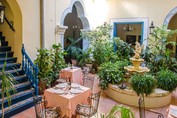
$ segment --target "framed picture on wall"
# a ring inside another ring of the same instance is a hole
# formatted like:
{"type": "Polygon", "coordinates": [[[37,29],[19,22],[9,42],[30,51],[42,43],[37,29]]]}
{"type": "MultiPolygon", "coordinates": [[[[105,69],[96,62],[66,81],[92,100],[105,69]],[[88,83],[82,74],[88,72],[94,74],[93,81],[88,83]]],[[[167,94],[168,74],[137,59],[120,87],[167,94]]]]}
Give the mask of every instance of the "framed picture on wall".
{"type": "Polygon", "coordinates": [[[128,44],[132,44],[134,47],[136,40],[136,35],[126,35],[126,41],[128,44]]]}

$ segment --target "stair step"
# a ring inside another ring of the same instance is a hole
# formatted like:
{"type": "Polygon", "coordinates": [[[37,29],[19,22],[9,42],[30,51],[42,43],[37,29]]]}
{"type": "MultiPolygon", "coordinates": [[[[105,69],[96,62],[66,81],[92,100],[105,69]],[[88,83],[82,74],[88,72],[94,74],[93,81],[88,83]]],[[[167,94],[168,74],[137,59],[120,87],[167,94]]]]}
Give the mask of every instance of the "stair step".
{"type": "MultiPolygon", "coordinates": [[[[11,106],[4,109],[5,113],[5,118],[8,118],[24,110],[33,106],[34,106],[33,97],[29,98],[25,100],[11,106]]],[[[2,117],[2,109],[0,112],[0,117],[2,117]]]]}
{"type": "Polygon", "coordinates": [[[0,52],[11,51],[11,46],[1,46],[0,48],[0,52]]]}
{"type": "MultiPolygon", "coordinates": [[[[22,83],[28,81],[28,77],[25,75],[21,75],[14,77],[14,78],[17,83],[22,83]]],[[[2,80],[0,80],[0,89],[1,87],[2,83],[1,85],[2,80]]]]}
{"type": "MultiPolygon", "coordinates": [[[[28,80],[27,82],[19,83],[15,85],[14,86],[17,92],[22,92],[23,91],[31,88],[31,84],[28,80]]],[[[12,94],[13,94],[17,94],[12,92],[14,91],[11,90],[9,90],[12,96],[12,94]]],[[[2,97],[1,93],[2,89],[0,89],[0,99],[2,97]]],[[[6,95],[5,96],[6,98],[6,95]]]]}
{"type": "Polygon", "coordinates": [[[0,35],[0,41],[5,41],[5,36],[0,35]]]}
{"type": "MultiPolygon", "coordinates": [[[[34,89],[29,89],[24,91],[11,95],[11,104],[9,105],[13,105],[23,100],[30,98],[32,96],[33,96],[34,89]]],[[[6,96],[4,99],[4,108],[8,107],[8,101],[6,96]]],[[[2,104],[2,99],[0,99],[0,107],[2,104]]],[[[1,111],[1,107],[0,109],[1,111]]]]}
{"type": "MultiPolygon", "coordinates": [[[[5,70],[15,70],[20,68],[21,64],[19,63],[7,63],[6,66],[5,70]]],[[[4,64],[0,64],[0,69],[1,71],[4,66],[4,64]]]]}
{"type": "Polygon", "coordinates": [[[5,58],[0,58],[0,64],[4,64],[5,60],[6,62],[7,63],[13,63],[17,61],[17,57],[9,57],[5,58]]]}
{"type": "Polygon", "coordinates": [[[12,57],[14,53],[13,51],[7,51],[5,52],[0,52],[0,58],[2,58],[6,57],[6,53],[7,55],[7,57],[12,57]]]}
{"type": "Polygon", "coordinates": [[[1,46],[8,46],[8,41],[1,41],[1,46]]]}
{"type": "Polygon", "coordinates": [[[6,70],[5,73],[10,73],[14,76],[16,77],[17,76],[24,75],[24,72],[20,69],[17,69],[13,70],[6,70]]]}

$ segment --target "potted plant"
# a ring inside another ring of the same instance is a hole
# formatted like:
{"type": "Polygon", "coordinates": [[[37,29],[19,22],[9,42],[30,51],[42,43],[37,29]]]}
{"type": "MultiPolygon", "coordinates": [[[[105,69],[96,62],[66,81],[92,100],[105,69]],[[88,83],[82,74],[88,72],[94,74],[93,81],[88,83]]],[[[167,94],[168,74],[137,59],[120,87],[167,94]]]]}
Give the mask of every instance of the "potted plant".
{"type": "Polygon", "coordinates": [[[58,80],[60,70],[66,67],[66,64],[64,59],[64,55],[66,55],[66,52],[63,51],[61,45],[62,44],[53,44],[52,47],[52,51],[50,55],[51,55],[51,62],[52,66],[50,71],[49,72],[49,77],[51,81],[52,79],[52,83],[50,84],[54,84],[56,80],[57,78],[58,80]]]}
{"type": "Polygon", "coordinates": [[[130,82],[130,84],[133,89],[137,94],[137,95],[141,95],[139,94],[143,95],[145,94],[146,96],[152,93],[154,90],[156,86],[156,80],[153,78],[155,77],[149,74],[136,74],[132,76],[130,82]]]}
{"type": "Polygon", "coordinates": [[[65,49],[67,53],[67,57],[71,59],[73,65],[76,65],[77,61],[78,58],[82,51],[82,50],[78,45],[78,44],[82,39],[82,37],[81,37],[76,40],[73,38],[69,38],[67,39],[71,42],[65,49]]]}
{"type": "MultiPolygon", "coordinates": [[[[6,65],[6,60],[4,63],[4,67],[2,68],[0,76],[1,80],[1,94],[2,104],[1,102],[2,106],[1,105],[2,113],[2,118],[4,118],[4,101],[5,97],[4,95],[6,94],[7,99],[9,107],[11,103],[11,94],[13,94],[10,92],[16,92],[15,86],[14,86],[16,83],[14,76],[10,73],[6,73],[5,71],[6,65]]],[[[7,53],[6,56],[7,58],[7,53]]]]}
{"type": "Polygon", "coordinates": [[[103,25],[99,26],[94,30],[93,31],[85,32],[82,34],[84,38],[85,36],[89,41],[91,49],[92,47],[93,60],[94,60],[93,62],[95,70],[97,70],[97,67],[101,65],[103,63],[109,61],[109,60],[114,53],[113,43],[111,41],[112,39],[110,34],[112,29],[112,28],[109,24],[105,23],[103,25]]]}
{"type": "Polygon", "coordinates": [[[37,57],[34,61],[34,63],[38,65],[39,71],[38,75],[39,81],[39,93],[42,94],[46,88],[48,85],[49,87],[52,81],[52,79],[48,79],[51,77],[49,77],[49,73],[52,69],[52,58],[51,54],[49,50],[44,48],[40,48],[42,49],[38,49],[37,52],[38,52],[37,57]]]}
{"type": "Polygon", "coordinates": [[[101,64],[100,68],[99,66],[98,74],[100,81],[99,85],[103,90],[107,89],[108,85],[108,83],[117,84],[118,84],[124,80],[124,75],[125,73],[124,66],[127,66],[128,64],[128,62],[126,61],[118,61],[115,63],[110,62],[106,62],[102,64],[101,64]]]}
{"type": "MultiPolygon", "coordinates": [[[[88,50],[83,50],[81,54],[80,54],[78,59],[79,61],[78,60],[78,65],[82,67],[85,66],[89,66],[90,68],[90,65],[88,65],[93,63],[92,57],[91,59],[90,55],[92,50],[91,49],[91,48],[86,49],[88,50]]],[[[92,66],[92,65],[91,64],[91,66],[92,66]]]]}
{"type": "Polygon", "coordinates": [[[133,113],[130,109],[130,108],[120,105],[116,105],[114,106],[113,106],[109,113],[105,115],[101,114],[101,118],[117,118],[116,113],[120,112],[121,114],[120,118],[135,118],[134,114],[133,113]]]}
{"type": "Polygon", "coordinates": [[[177,74],[167,69],[163,69],[165,70],[162,70],[158,72],[157,73],[157,77],[156,75],[157,81],[157,85],[158,87],[171,92],[176,89],[177,85],[177,74]]]}

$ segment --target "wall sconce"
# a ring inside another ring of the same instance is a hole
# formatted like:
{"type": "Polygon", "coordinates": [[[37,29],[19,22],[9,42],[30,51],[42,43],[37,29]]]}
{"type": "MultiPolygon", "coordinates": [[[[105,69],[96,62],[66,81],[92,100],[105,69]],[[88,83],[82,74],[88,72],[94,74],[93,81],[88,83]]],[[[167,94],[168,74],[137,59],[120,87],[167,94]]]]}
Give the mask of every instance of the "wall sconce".
{"type": "Polygon", "coordinates": [[[3,24],[4,20],[5,7],[5,5],[4,7],[0,1],[0,24],[3,24]]]}
{"type": "Polygon", "coordinates": [[[128,23],[126,27],[125,25],[123,28],[124,31],[133,31],[133,27],[131,27],[128,23]]]}
{"type": "Polygon", "coordinates": [[[153,22],[152,20],[150,27],[149,26],[150,31],[150,33],[151,35],[155,27],[153,23],[153,22]]]}

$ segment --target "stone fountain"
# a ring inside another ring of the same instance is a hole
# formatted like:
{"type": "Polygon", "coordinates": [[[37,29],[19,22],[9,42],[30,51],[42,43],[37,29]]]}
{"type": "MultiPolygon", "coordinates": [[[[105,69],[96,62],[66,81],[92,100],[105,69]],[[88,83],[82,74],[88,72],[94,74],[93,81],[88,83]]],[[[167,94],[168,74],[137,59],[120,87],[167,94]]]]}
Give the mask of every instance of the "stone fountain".
{"type": "MultiPolygon", "coordinates": [[[[138,107],[138,103],[139,97],[133,90],[129,89],[126,88],[122,89],[118,86],[114,84],[110,84],[109,83],[108,88],[105,92],[109,97],[121,103],[126,104],[132,106],[138,107]]],[[[148,96],[145,96],[145,104],[146,108],[151,108],[162,107],[170,104],[171,100],[171,93],[168,91],[162,90],[157,88],[153,93],[148,96]]],[[[141,47],[140,45],[137,41],[136,43],[135,50],[135,54],[130,60],[133,64],[133,66],[127,66],[123,68],[127,70],[127,71],[131,73],[136,72],[134,73],[139,73],[144,74],[142,73],[148,72],[151,70],[146,67],[142,67],[140,66],[143,61],[145,60],[140,58],[140,54],[143,48],[144,48],[143,44],[141,47]]]]}
{"type": "Polygon", "coordinates": [[[144,63],[144,59],[142,59],[140,58],[140,54],[143,48],[144,48],[143,44],[141,47],[140,44],[141,43],[136,42],[135,51],[134,50],[135,55],[131,58],[130,57],[130,61],[133,63],[133,67],[132,65],[124,67],[124,69],[125,69],[130,72],[134,72],[143,73],[151,71],[149,70],[151,69],[149,69],[146,67],[142,67],[140,66],[143,61],[144,63]]]}

